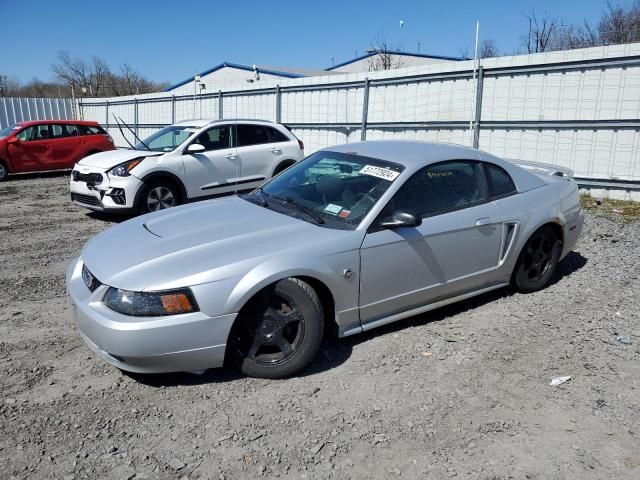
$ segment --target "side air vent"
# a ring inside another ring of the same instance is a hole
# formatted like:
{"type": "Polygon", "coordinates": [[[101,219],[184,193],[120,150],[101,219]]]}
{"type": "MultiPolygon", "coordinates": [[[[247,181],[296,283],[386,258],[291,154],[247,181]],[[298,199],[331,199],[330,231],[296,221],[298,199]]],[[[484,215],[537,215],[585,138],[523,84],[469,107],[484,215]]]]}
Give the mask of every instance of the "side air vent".
{"type": "Polygon", "coordinates": [[[515,222],[509,222],[504,224],[503,240],[500,255],[499,262],[503,262],[510,250],[514,240],[517,229],[518,224],[515,222]]]}

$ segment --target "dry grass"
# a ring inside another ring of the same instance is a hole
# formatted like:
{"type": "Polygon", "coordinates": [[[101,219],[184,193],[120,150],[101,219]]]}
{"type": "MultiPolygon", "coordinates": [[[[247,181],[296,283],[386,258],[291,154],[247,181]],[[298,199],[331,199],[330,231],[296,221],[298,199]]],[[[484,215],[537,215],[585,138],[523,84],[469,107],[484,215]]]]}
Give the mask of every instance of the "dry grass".
{"type": "Polygon", "coordinates": [[[581,194],[581,205],[583,209],[593,214],[613,219],[618,221],[631,222],[640,220],[640,202],[627,201],[623,200],[601,199],[597,199],[587,194],[581,194]]]}

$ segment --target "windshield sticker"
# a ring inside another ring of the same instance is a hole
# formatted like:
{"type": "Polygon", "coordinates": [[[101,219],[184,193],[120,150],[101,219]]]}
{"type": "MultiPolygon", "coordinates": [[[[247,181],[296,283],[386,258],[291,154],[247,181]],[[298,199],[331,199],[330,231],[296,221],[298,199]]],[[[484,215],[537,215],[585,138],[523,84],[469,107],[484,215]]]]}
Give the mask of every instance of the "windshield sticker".
{"type": "Polygon", "coordinates": [[[386,180],[392,182],[400,173],[390,169],[369,165],[365,165],[360,171],[361,174],[365,174],[386,180]]]}
{"type": "Polygon", "coordinates": [[[325,212],[333,215],[337,215],[342,209],[342,207],[338,205],[332,204],[328,204],[325,208],[324,210],[325,212]]]}
{"type": "Polygon", "coordinates": [[[343,210],[337,215],[341,218],[348,218],[350,214],[350,210],[343,210]]]}

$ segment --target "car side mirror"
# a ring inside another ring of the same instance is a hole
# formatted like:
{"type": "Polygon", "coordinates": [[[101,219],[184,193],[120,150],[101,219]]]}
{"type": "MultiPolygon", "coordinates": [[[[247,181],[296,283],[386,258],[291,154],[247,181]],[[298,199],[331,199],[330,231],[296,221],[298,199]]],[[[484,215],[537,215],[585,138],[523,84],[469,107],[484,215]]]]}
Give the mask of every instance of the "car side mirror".
{"type": "Polygon", "coordinates": [[[413,214],[409,212],[403,211],[397,211],[390,217],[389,217],[380,223],[380,226],[384,228],[391,229],[411,227],[419,227],[422,223],[422,218],[413,214]]]}
{"type": "Polygon", "coordinates": [[[8,145],[9,144],[16,144],[20,142],[19,138],[15,137],[12,137],[7,140],[8,145]]]}
{"type": "Polygon", "coordinates": [[[195,154],[196,153],[201,153],[205,151],[206,150],[204,146],[200,144],[196,143],[193,143],[187,147],[186,152],[189,153],[195,154]]]}

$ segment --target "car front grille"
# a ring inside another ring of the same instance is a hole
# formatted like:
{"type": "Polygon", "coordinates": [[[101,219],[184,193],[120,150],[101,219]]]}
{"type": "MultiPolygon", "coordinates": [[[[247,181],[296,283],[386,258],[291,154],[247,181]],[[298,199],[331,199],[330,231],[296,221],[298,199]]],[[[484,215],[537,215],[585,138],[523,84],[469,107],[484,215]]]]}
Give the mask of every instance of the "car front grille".
{"type": "Polygon", "coordinates": [[[93,196],[74,193],[72,193],[71,196],[72,201],[76,201],[83,204],[95,206],[100,206],[101,204],[99,199],[93,196]]]}
{"type": "Polygon", "coordinates": [[[95,184],[99,184],[103,182],[103,177],[101,173],[92,173],[84,174],[80,172],[74,170],[72,173],[72,177],[74,181],[78,181],[95,184]]]}

